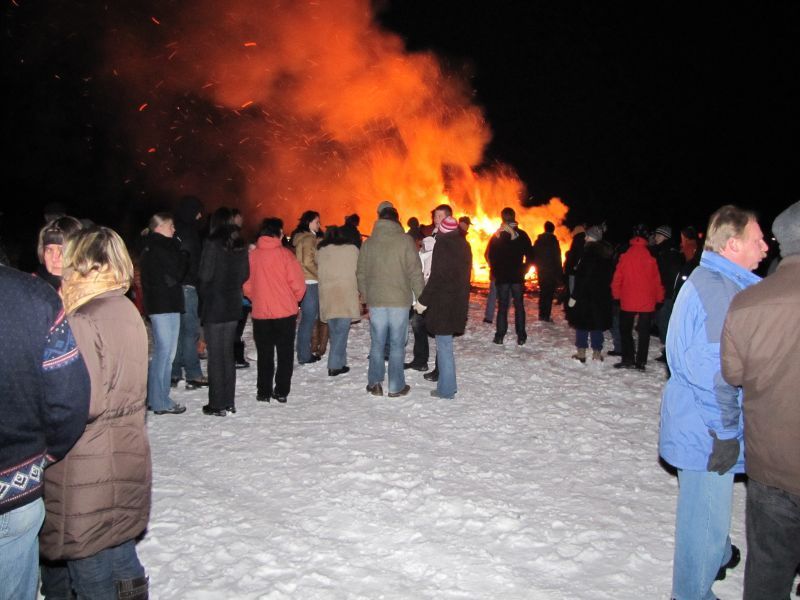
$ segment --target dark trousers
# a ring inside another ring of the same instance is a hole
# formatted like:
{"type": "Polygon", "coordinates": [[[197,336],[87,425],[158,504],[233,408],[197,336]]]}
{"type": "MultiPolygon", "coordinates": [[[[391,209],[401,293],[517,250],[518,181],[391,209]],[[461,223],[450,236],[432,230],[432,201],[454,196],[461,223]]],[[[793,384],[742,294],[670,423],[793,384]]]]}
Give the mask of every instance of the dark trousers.
{"type": "Polygon", "coordinates": [[[674,302],[671,298],[667,298],[656,313],[656,323],[659,333],[659,338],[663,344],[666,344],[666,339],[669,320],[674,306],[674,302]]]}
{"type": "Polygon", "coordinates": [[[515,329],[518,339],[526,340],[527,336],[525,329],[525,311],[523,297],[523,283],[496,283],[498,298],[498,309],[496,327],[496,337],[502,338],[506,335],[508,328],[508,315],[510,300],[513,300],[515,315],[515,329]]]}
{"type": "Polygon", "coordinates": [[[797,567],[800,562],[800,497],[789,493],[784,490],[759,483],[751,478],[747,484],[746,517],[746,526],[747,552],[744,581],[744,600],[769,600],[790,597],[792,585],[797,567]]]}
{"type": "Polygon", "coordinates": [[[243,340],[243,334],[248,317],[252,309],[251,305],[243,305],[242,310],[242,315],[240,319],[237,323],[236,332],[236,340],[234,346],[234,355],[236,363],[242,363],[246,361],[245,352],[245,344],[243,340]]]}
{"type": "Polygon", "coordinates": [[[650,339],[650,330],[654,312],[631,312],[620,310],[620,330],[622,349],[622,358],[623,362],[630,362],[639,365],[646,365],[650,339]],[[639,316],[637,325],[637,329],[638,342],[635,357],[634,354],[633,335],[632,337],[634,319],[638,313],[639,316]]]}
{"type": "Polygon", "coordinates": [[[208,356],[207,369],[209,384],[209,406],[216,409],[224,409],[235,405],[236,374],[234,356],[234,345],[236,338],[236,321],[217,323],[204,323],[204,330],[208,356]]]}
{"type": "Polygon", "coordinates": [[[416,365],[422,365],[427,364],[429,357],[429,344],[428,333],[425,324],[425,317],[412,309],[411,311],[410,318],[414,340],[413,349],[413,355],[412,362],[416,365]]]}
{"type": "Polygon", "coordinates": [[[551,318],[552,303],[557,285],[557,281],[553,278],[541,278],[539,282],[540,291],[539,298],[538,319],[544,321],[549,321],[551,318]]]}
{"type": "Polygon", "coordinates": [[[288,396],[290,392],[294,361],[293,349],[294,345],[297,316],[293,316],[277,319],[253,319],[253,335],[258,355],[257,368],[257,392],[259,396],[269,397],[274,391],[277,396],[288,396]],[[277,370],[275,364],[275,357],[277,351],[277,370]]]}

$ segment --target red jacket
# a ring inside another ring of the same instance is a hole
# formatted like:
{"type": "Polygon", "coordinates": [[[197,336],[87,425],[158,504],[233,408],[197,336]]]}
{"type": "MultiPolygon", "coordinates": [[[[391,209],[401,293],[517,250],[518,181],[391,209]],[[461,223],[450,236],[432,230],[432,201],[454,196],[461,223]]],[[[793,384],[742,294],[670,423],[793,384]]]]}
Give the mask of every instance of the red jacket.
{"type": "Polygon", "coordinates": [[[250,252],[250,276],[243,286],[244,294],[252,301],[252,318],[257,319],[277,319],[295,315],[299,312],[298,304],[305,294],[306,286],[302,268],[294,253],[283,247],[279,238],[260,236],[257,241],[255,249],[250,252]]]}
{"type": "Polygon", "coordinates": [[[660,277],[656,260],[650,253],[647,247],[647,241],[640,237],[635,237],[630,242],[630,248],[620,258],[612,280],[612,297],[620,301],[621,310],[628,312],[654,312],[656,304],[664,301],[664,290],[660,277]]]}

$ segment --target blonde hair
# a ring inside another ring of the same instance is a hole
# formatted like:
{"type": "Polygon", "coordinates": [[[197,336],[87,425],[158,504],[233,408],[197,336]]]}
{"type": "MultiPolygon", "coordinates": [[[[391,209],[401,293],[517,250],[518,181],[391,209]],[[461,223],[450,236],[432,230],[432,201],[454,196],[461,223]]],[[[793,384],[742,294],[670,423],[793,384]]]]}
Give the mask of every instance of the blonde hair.
{"type": "Polygon", "coordinates": [[[704,249],[718,253],[724,249],[729,239],[742,237],[748,222],[757,220],[756,214],[751,211],[744,210],[732,205],[725,205],[711,215],[708,226],[704,249]]]}
{"type": "Polygon", "coordinates": [[[86,277],[93,271],[108,271],[112,273],[116,281],[130,285],[133,278],[134,271],[131,259],[125,244],[119,235],[111,229],[103,226],[93,226],[80,230],[68,238],[64,253],[64,268],[71,269],[82,277],[86,277]]]}
{"type": "Polygon", "coordinates": [[[174,222],[173,214],[166,212],[160,212],[152,215],[148,222],[148,226],[143,230],[141,231],[141,235],[145,236],[155,231],[155,229],[161,225],[165,222],[170,221],[174,222]]]}
{"type": "Polygon", "coordinates": [[[69,216],[64,216],[55,219],[49,222],[41,228],[38,235],[37,248],[37,253],[40,264],[44,264],[44,248],[48,245],[56,245],[63,246],[70,235],[81,228],[81,223],[76,218],[69,216]]]}

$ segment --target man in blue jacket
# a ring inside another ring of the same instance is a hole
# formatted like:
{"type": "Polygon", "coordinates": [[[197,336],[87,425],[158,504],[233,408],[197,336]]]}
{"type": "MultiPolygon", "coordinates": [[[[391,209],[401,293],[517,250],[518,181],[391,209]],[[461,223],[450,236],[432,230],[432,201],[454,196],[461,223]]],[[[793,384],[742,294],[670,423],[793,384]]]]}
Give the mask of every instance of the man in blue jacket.
{"type": "Polygon", "coordinates": [[[38,535],[45,513],[42,498],[45,467],[64,457],[84,431],[88,416],[90,388],[89,375],[64,314],[62,304],[56,292],[40,278],[6,267],[0,266],[0,362],[0,463],[0,600],[35,598],[38,579],[38,535]]]}
{"type": "Polygon", "coordinates": [[[668,364],[672,374],[665,387],[662,400],[659,451],[662,458],[678,470],[679,491],[677,504],[672,597],[676,600],[713,600],[715,596],[711,589],[715,579],[724,579],[726,570],[739,563],[739,551],[729,541],[734,473],[743,473],[743,431],[740,390],[726,383],[721,375],[720,354],[721,333],[728,307],[737,292],[761,280],[752,272],[766,255],[767,248],[761,230],[753,213],[728,205],[717,210],[710,218],[704,250],[699,267],[693,272],[678,294],[668,328],[666,348],[668,364]]]}

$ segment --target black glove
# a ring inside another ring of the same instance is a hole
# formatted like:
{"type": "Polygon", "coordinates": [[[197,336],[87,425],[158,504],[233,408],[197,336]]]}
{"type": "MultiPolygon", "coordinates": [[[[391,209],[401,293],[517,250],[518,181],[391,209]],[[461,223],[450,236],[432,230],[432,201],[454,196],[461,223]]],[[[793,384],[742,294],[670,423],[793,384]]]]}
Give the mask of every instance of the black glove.
{"type": "Polygon", "coordinates": [[[707,466],[707,470],[722,475],[728,472],[736,463],[738,459],[740,449],[738,439],[736,438],[725,440],[718,439],[715,432],[711,431],[710,434],[713,439],[713,443],[712,452],[709,458],[707,466]]]}

